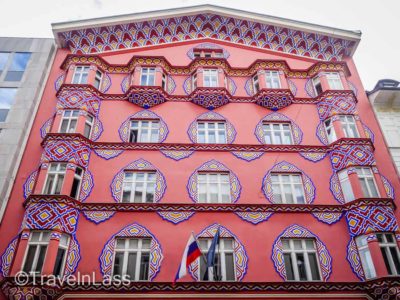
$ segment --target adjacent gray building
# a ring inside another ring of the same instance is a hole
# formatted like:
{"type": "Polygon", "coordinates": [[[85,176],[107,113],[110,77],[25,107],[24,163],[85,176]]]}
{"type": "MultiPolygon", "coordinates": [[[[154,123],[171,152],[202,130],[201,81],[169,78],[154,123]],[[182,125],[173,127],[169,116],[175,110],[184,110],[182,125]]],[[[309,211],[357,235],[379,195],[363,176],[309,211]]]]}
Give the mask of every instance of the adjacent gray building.
{"type": "Polygon", "coordinates": [[[381,127],[383,133],[387,144],[399,174],[400,174],[400,82],[389,79],[382,79],[384,80],[379,80],[373,90],[367,93],[381,127]]]}
{"type": "Polygon", "coordinates": [[[40,100],[43,88],[47,79],[48,70],[53,58],[53,53],[55,48],[53,39],[35,38],[26,38],[0,37],[0,222],[1,222],[4,210],[7,204],[8,198],[19,164],[37,107],[40,100]]]}

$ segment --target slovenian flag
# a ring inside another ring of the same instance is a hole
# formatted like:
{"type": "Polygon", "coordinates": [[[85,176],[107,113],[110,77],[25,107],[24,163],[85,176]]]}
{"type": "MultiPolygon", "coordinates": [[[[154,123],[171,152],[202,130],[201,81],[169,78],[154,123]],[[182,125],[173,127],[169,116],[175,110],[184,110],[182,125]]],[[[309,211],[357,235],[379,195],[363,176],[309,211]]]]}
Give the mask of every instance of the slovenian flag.
{"type": "Polygon", "coordinates": [[[187,269],[189,266],[191,264],[198,258],[202,255],[201,251],[196,240],[193,235],[192,233],[185,248],[181,262],[180,266],[176,275],[174,282],[188,274],[187,273],[187,269]]]}

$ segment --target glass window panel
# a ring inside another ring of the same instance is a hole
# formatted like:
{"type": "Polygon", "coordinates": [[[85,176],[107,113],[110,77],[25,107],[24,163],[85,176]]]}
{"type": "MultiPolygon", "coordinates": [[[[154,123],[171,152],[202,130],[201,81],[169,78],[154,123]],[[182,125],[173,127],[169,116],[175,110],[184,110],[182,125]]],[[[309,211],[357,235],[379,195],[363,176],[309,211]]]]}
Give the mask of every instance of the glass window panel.
{"type": "Polygon", "coordinates": [[[135,277],[136,269],[137,253],[129,253],[128,256],[128,260],[126,274],[131,281],[132,279],[132,281],[136,279],[135,277]]]}
{"type": "Polygon", "coordinates": [[[17,88],[0,88],[0,111],[1,109],[0,118],[0,122],[4,122],[6,119],[9,110],[14,103],[17,90],[17,88]]]}
{"type": "Polygon", "coordinates": [[[386,248],[382,247],[379,249],[381,249],[382,257],[383,255],[385,265],[387,270],[390,275],[394,275],[393,274],[392,270],[390,266],[389,259],[386,252],[386,248]]]}
{"type": "Polygon", "coordinates": [[[26,257],[25,262],[23,269],[24,272],[29,273],[31,270],[32,272],[33,263],[36,250],[38,246],[34,245],[36,246],[29,246],[28,252],[26,257]]]}
{"type": "Polygon", "coordinates": [[[119,249],[124,249],[125,247],[125,240],[123,239],[117,239],[116,248],[119,249]]]}
{"type": "Polygon", "coordinates": [[[289,253],[285,253],[284,256],[284,261],[286,273],[286,276],[287,280],[295,280],[293,268],[292,264],[291,255],[289,253]]]}
{"type": "Polygon", "coordinates": [[[300,240],[293,240],[293,245],[295,250],[301,250],[302,248],[302,241],[300,240]]]}
{"type": "Polygon", "coordinates": [[[284,191],[286,203],[290,204],[294,203],[293,195],[292,193],[292,189],[290,185],[284,185],[284,191]]]}
{"type": "Polygon", "coordinates": [[[10,53],[6,52],[0,52],[0,74],[1,74],[3,70],[4,70],[8,60],[10,53]]]}
{"type": "Polygon", "coordinates": [[[305,281],[307,280],[307,276],[305,264],[304,254],[302,253],[296,253],[297,264],[299,275],[299,277],[301,281],[305,281]]]}
{"type": "Polygon", "coordinates": [[[226,279],[227,281],[231,281],[235,280],[234,269],[234,260],[233,253],[226,253],[225,256],[225,261],[226,279]]]}
{"type": "Polygon", "coordinates": [[[118,252],[115,254],[114,261],[113,275],[117,275],[122,276],[123,257],[123,253],[118,252]]]}
{"type": "Polygon", "coordinates": [[[129,248],[132,249],[136,249],[138,248],[139,240],[137,239],[129,239],[129,248]]]}
{"type": "Polygon", "coordinates": [[[280,242],[282,242],[283,249],[290,249],[290,247],[289,240],[285,239],[284,239],[280,242]]]}
{"type": "Polygon", "coordinates": [[[320,280],[319,268],[318,265],[317,258],[315,253],[309,253],[308,256],[309,261],[310,265],[311,273],[312,280],[320,280]]]}
{"type": "Polygon", "coordinates": [[[39,256],[36,265],[35,271],[40,273],[42,269],[45,256],[47,248],[47,245],[43,245],[39,246],[39,256]]]}
{"type": "Polygon", "coordinates": [[[149,259],[150,253],[143,253],[141,254],[140,271],[140,276],[139,280],[148,280],[149,261],[149,259]]]}
{"type": "Polygon", "coordinates": [[[66,251],[65,249],[59,248],[57,252],[57,254],[55,264],[53,270],[53,275],[58,276],[60,276],[64,261],[64,258],[66,251]]]}

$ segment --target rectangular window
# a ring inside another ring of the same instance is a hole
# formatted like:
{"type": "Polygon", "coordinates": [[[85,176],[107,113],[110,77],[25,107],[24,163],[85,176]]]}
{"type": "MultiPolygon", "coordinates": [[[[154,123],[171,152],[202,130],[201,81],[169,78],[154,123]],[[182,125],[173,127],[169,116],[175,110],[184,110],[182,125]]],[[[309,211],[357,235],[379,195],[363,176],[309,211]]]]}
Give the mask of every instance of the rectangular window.
{"type": "Polygon", "coordinates": [[[254,93],[258,93],[260,89],[259,82],[259,78],[257,74],[255,75],[254,75],[252,79],[253,85],[254,93]]]}
{"type": "Polygon", "coordinates": [[[318,76],[317,76],[313,78],[312,81],[315,93],[317,94],[315,95],[318,95],[322,93],[322,86],[320,80],[318,76]]]}
{"type": "Polygon", "coordinates": [[[367,237],[368,236],[359,236],[355,238],[359,254],[366,279],[370,279],[376,277],[376,274],[373,262],[370,251],[368,246],[367,237]]]}
{"type": "Polygon", "coordinates": [[[343,170],[338,173],[338,177],[345,201],[345,202],[349,202],[354,200],[355,199],[351,184],[350,180],[348,176],[347,170],[343,170]]]}
{"type": "MultiPolygon", "coordinates": [[[[205,272],[208,272],[208,281],[236,281],[235,270],[234,249],[234,245],[235,241],[231,238],[220,238],[219,243],[216,248],[215,261],[215,266],[213,270],[207,269],[204,259],[200,258],[199,277],[203,281],[205,272]]],[[[205,238],[201,238],[199,241],[201,251],[206,255],[212,243],[212,239],[205,238]]]]}
{"type": "Polygon", "coordinates": [[[229,174],[227,173],[198,173],[198,195],[200,203],[231,203],[230,190],[229,174]]]}
{"type": "Polygon", "coordinates": [[[197,73],[194,73],[192,76],[192,91],[194,91],[197,87],[197,73]]]}
{"type": "Polygon", "coordinates": [[[155,143],[159,142],[159,121],[155,120],[132,120],[130,126],[130,142],[134,143],[139,142],[144,142],[144,143],[148,142],[155,143]]]}
{"type": "Polygon", "coordinates": [[[47,175],[44,187],[43,194],[54,195],[60,195],[66,170],[66,163],[51,163],[47,173],[47,175]]]}
{"type": "Polygon", "coordinates": [[[15,96],[17,92],[17,88],[0,88],[0,122],[5,122],[10,109],[13,104],[15,100],[15,96]]]}
{"type": "Polygon", "coordinates": [[[279,73],[278,71],[267,71],[265,72],[266,80],[266,87],[269,89],[279,89],[281,86],[280,82],[279,73]]]}
{"type": "Polygon", "coordinates": [[[286,272],[286,276],[288,281],[317,281],[321,280],[320,274],[319,265],[315,243],[313,239],[283,239],[281,240],[283,248],[284,261],[286,272]]]}
{"type": "Polygon", "coordinates": [[[98,89],[100,89],[101,82],[103,74],[101,71],[97,70],[95,75],[94,86],[98,89]]]}
{"type": "Polygon", "coordinates": [[[350,115],[341,115],[340,118],[340,120],[343,132],[344,132],[345,137],[350,138],[359,138],[359,135],[354,117],[350,115]]]}
{"type": "Polygon", "coordinates": [[[327,136],[327,138],[329,143],[331,143],[337,140],[336,134],[335,131],[332,120],[330,119],[329,119],[324,122],[325,131],[327,136]]]}
{"type": "Polygon", "coordinates": [[[30,235],[25,256],[23,267],[23,271],[31,275],[37,275],[41,274],[49,241],[50,239],[50,231],[32,231],[30,235]]]}
{"type": "Polygon", "coordinates": [[[271,176],[273,195],[275,203],[292,204],[304,204],[305,202],[304,191],[302,179],[300,174],[288,174],[290,173],[284,174],[272,173],[271,176]]]}
{"type": "Polygon", "coordinates": [[[70,196],[73,198],[78,199],[81,187],[83,171],[84,170],[79,167],[77,167],[75,171],[73,182],[72,184],[70,196]]]}
{"type": "Polygon", "coordinates": [[[198,122],[197,125],[197,142],[200,143],[208,143],[221,144],[226,143],[226,129],[225,122],[198,122]]]}
{"type": "Polygon", "coordinates": [[[218,87],[218,70],[216,69],[204,69],[203,71],[203,75],[204,87],[218,87]]]}
{"type": "Polygon", "coordinates": [[[30,58],[31,54],[32,53],[29,53],[15,52],[12,57],[12,61],[10,67],[9,67],[4,80],[7,81],[21,81],[22,78],[25,70],[30,58]]]}
{"type": "Polygon", "coordinates": [[[329,87],[332,90],[343,90],[343,85],[341,79],[340,74],[336,72],[326,72],[325,75],[327,79],[329,87]]]}
{"type": "Polygon", "coordinates": [[[60,238],[59,243],[57,254],[54,267],[53,270],[53,275],[62,277],[61,276],[63,275],[64,271],[69,244],[69,236],[65,234],[62,234],[60,238]]]}
{"type": "Polygon", "coordinates": [[[79,110],[64,110],[63,115],[60,126],[59,131],[59,133],[75,133],[76,131],[77,124],[79,115],[79,110]]]}
{"type": "Polygon", "coordinates": [[[400,275],[400,252],[397,244],[395,235],[391,233],[378,233],[377,236],[379,244],[385,263],[389,275],[400,275]]]}
{"type": "Polygon", "coordinates": [[[10,54],[9,52],[0,52],[0,77],[3,71],[4,71],[8,61],[10,54]]]}
{"type": "Polygon", "coordinates": [[[289,123],[263,123],[264,141],[267,144],[293,144],[292,134],[291,129],[291,124],[289,123]]]}
{"type": "Polygon", "coordinates": [[[121,278],[127,279],[133,281],[144,281],[148,280],[149,272],[150,250],[151,243],[151,239],[147,238],[120,238],[116,240],[113,271],[113,276],[119,276],[121,280],[121,278]]]}
{"type": "Polygon", "coordinates": [[[72,82],[74,84],[87,84],[88,80],[88,76],[90,67],[88,66],[76,66],[75,69],[72,82]]]}
{"type": "Polygon", "coordinates": [[[125,172],[124,177],[123,184],[123,188],[122,203],[153,203],[154,199],[156,180],[156,173],[150,172],[125,172]]]}
{"type": "Polygon", "coordinates": [[[163,73],[162,76],[162,89],[165,90],[166,90],[167,84],[167,77],[165,73],[163,73]]]}
{"type": "Polygon", "coordinates": [[[371,168],[367,167],[358,167],[356,168],[359,181],[363,192],[363,196],[369,198],[374,198],[379,197],[379,195],[373,174],[371,168]]]}
{"type": "Polygon", "coordinates": [[[155,68],[142,68],[141,71],[141,86],[155,86],[155,68]]]}
{"type": "Polygon", "coordinates": [[[87,114],[85,122],[84,135],[86,138],[90,138],[93,126],[94,120],[93,116],[87,114]]]}
{"type": "Polygon", "coordinates": [[[200,58],[201,57],[201,53],[199,52],[194,52],[194,58],[200,58]]]}

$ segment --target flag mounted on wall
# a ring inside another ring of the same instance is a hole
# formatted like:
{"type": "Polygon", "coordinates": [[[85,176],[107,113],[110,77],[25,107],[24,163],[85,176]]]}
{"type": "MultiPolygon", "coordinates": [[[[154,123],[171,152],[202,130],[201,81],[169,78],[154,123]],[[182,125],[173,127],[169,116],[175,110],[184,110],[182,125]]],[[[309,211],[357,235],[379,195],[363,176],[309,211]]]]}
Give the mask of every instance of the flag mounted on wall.
{"type": "Polygon", "coordinates": [[[202,255],[201,251],[198,245],[197,241],[193,235],[194,234],[191,234],[184,251],[181,262],[174,280],[174,282],[188,274],[187,273],[187,270],[190,264],[191,264],[198,258],[202,255]]]}

